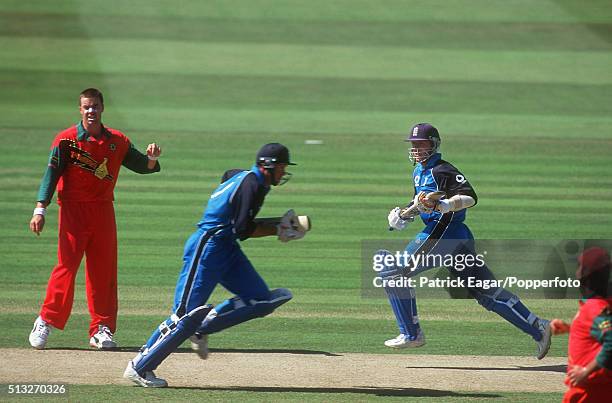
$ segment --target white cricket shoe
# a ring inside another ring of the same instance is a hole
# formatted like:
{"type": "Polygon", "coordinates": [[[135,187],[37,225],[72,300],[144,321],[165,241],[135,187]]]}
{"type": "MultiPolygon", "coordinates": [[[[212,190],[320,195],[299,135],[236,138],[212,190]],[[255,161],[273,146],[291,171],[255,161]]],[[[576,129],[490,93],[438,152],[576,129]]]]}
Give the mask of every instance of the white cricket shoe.
{"type": "Polygon", "coordinates": [[[208,342],[208,334],[194,334],[189,338],[191,342],[191,347],[198,355],[202,359],[207,359],[209,355],[208,342]]]}
{"type": "Polygon", "coordinates": [[[40,350],[44,349],[50,332],[52,327],[45,322],[39,315],[34,323],[33,328],[29,336],[29,341],[32,347],[40,350]]]}
{"type": "Polygon", "coordinates": [[[543,319],[537,319],[537,323],[535,325],[541,333],[542,337],[540,341],[536,341],[537,347],[536,358],[540,360],[544,358],[548,352],[551,344],[551,332],[550,321],[543,319]]]}
{"type": "Polygon", "coordinates": [[[412,337],[407,335],[401,334],[394,338],[389,340],[385,341],[385,346],[398,349],[405,348],[415,348],[420,347],[426,344],[424,334],[420,329],[416,337],[412,337]]]}
{"type": "Polygon", "coordinates": [[[98,325],[98,332],[91,337],[89,343],[91,347],[101,350],[113,349],[117,347],[117,343],[113,339],[113,334],[107,326],[103,325],[98,325]]]}
{"type": "Polygon", "coordinates": [[[146,371],[143,377],[134,369],[133,362],[130,360],[124,372],[123,377],[131,381],[137,385],[144,387],[159,388],[163,388],[168,386],[167,382],[164,379],[156,377],[153,371],[146,371]]]}

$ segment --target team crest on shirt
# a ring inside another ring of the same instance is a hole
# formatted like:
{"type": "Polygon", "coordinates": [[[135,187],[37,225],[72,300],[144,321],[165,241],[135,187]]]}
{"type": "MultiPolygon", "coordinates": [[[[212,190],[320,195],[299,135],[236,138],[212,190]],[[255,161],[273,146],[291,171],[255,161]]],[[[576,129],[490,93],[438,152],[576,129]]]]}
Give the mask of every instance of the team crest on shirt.
{"type": "Polygon", "coordinates": [[[80,148],[75,141],[68,139],[62,139],[59,143],[60,155],[66,158],[70,163],[94,174],[99,179],[113,180],[113,176],[109,174],[107,166],[108,159],[106,158],[100,163],[93,158],[90,153],[80,148]]]}

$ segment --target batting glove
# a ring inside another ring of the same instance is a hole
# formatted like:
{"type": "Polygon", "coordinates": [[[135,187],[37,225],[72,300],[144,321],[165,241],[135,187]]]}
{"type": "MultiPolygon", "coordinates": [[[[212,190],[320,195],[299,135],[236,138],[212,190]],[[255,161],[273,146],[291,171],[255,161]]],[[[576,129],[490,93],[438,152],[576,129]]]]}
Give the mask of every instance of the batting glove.
{"type": "Polygon", "coordinates": [[[296,215],[293,209],[289,209],[281,218],[281,220],[279,224],[280,227],[291,228],[292,226],[292,221],[296,215]]]}
{"type": "Polygon", "coordinates": [[[427,198],[427,192],[422,191],[415,195],[413,201],[413,205],[417,206],[420,213],[428,214],[432,213],[435,206],[435,202],[427,198]]]}
{"type": "Polygon", "coordinates": [[[287,242],[303,238],[306,233],[298,230],[293,227],[292,221],[297,216],[292,208],[285,213],[281,219],[281,222],[277,226],[277,231],[278,239],[282,242],[287,242]]]}
{"type": "Polygon", "coordinates": [[[388,215],[388,223],[390,228],[397,230],[401,230],[405,229],[409,221],[410,220],[405,220],[401,219],[399,214],[400,212],[400,207],[396,207],[390,211],[388,215]]]}
{"type": "Polygon", "coordinates": [[[279,225],[278,230],[278,239],[282,242],[288,242],[293,240],[297,240],[302,238],[305,236],[305,232],[304,232],[297,230],[291,228],[283,227],[279,225]]]}

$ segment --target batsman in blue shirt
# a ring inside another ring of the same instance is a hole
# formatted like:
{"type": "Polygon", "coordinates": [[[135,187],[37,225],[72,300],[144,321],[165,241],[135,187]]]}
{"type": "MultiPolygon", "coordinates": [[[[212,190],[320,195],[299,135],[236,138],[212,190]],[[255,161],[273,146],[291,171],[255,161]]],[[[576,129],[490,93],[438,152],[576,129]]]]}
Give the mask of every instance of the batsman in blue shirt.
{"type": "Polygon", "coordinates": [[[255,219],[271,187],[283,184],[291,176],[285,169],[290,165],[289,150],[279,143],[271,143],[263,146],[258,152],[255,163],[250,170],[233,169],[225,172],[218,187],[212,194],[196,230],[185,243],[183,265],[175,290],[173,313],[155,330],[135,358],[130,361],[123,376],[142,387],[167,387],[167,381],[155,376],[154,371],[161,362],[188,338],[199,356],[204,359],[208,356],[208,335],[249,320],[267,315],[292,298],[290,291],[282,288],[270,290],[241,249],[238,241],[259,237],[276,235],[283,242],[300,239],[305,235],[305,229],[295,225],[295,214],[291,209],[277,222],[255,219]],[[218,283],[236,295],[214,307],[206,303],[218,283]]]}
{"type": "MultiPolygon", "coordinates": [[[[437,256],[476,256],[473,234],[464,222],[467,210],[478,202],[476,193],[464,175],[451,164],[443,160],[439,151],[441,140],[437,129],[428,123],[421,123],[414,126],[406,140],[412,144],[409,155],[411,161],[416,165],[413,172],[414,200],[405,210],[398,207],[391,210],[388,216],[389,228],[395,230],[402,230],[419,215],[426,227],[405,247],[408,255],[437,256]]],[[[493,311],[533,338],[537,344],[536,358],[542,359],[549,350],[551,333],[549,321],[537,317],[513,294],[501,287],[488,289],[467,286],[469,294],[488,310],[493,311]]],[[[415,292],[413,287],[391,287],[387,285],[385,289],[399,328],[399,335],[385,342],[386,346],[393,348],[419,347],[425,344],[425,338],[418,321],[415,292]]],[[[414,276],[426,270],[439,266],[434,259],[422,259],[415,266],[413,258],[413,267],[388,266],[381,273],[382,279],[390,279],[414,276]]],[[[480,280],[493,280],[494,276],[485,264],[466,268],[449,267],[450,274],[466,281],[470,277],[480,280]]],[[[390,251],[380,250],[378,254],[387,255],[390,251]]],[[[389,281],[385,284],[401,283],[389,281]]]]}

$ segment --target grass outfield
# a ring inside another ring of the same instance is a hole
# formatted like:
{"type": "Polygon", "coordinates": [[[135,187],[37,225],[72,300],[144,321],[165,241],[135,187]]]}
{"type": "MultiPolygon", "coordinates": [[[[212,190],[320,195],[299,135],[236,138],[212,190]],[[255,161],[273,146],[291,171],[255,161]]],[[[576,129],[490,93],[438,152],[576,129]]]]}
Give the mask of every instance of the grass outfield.
{"type": "MultiPolygon", "coordinates": [[[[284,391],[279,392],[277,388],[240,387],[234,388],[187,388],[158,390],[110,385],[103,388],[97,386],[69,385],[67,396],[71,401],[88,402],[96,402],[102,399],[107,400],[109,395],[114,396],[121,396],[121,400],[128,401],[177,401],[177,396],[186,401],[201,400],[204,394],[206,401],[238,401],[242,402],[281,401],[304,401],[333,402],[376,401],[394,399],[445,402],[457,402],[490,401],[494,398],[496,402],[559,402],[562,398],[562,393],[532,393],[528,395],[517,393],[484,393],[458,392],[440,393],[434,390],[385,388],[375,389],[364,388],[360,390],[338,388],[334,390],[322,392],[305,388],[288,388],[284,391]]],[[[18,397],[18,401],[39,401],[42,399],[36,398],[18,397]]]]}
{"type": "MultiPolygon", "coordinates": [[[[50,206],[45,233],[38,239],[26,228],[53,134],[78,120],[77,94],[89,85],[101,88],[106,98],[105,124],[123,130],[140,149],[153,140],[163,146],[162,173],[145,177],[123,170],[115,191],[119,242],[120,317],[117,339],[122,347],[137,348],[168,311],[185,241],[224,169],[249,166],[259,145],[274,140],[288,145],[297,164],[291,183],[273,190],[259,216],[278,215],[290,207],[313,218],[313,230],[303,241],[280,245],[275,239],[248,240],[242,247],[271,287],[289,287],[296,299],[271,316],[211,337],[213,350],[266,349],[386,353],[380,343],[397,331],[386,301],[360,297],[360,247],[362,239],[409,239],[421,228],[417,224],[402,232],[387,232],[387,210],[410,199],[410,165],[403,139],[412,123],[429,120],[441,130],[443,155],[467,176],[479,195],[479,204],[468,213],[467,223],[479,239],[612,239],[612,175],[609,168],[612,149],[612,8],[607,1],[472,1],[384,2],[314,0],[304,3],[277,0],[181,2],[111,0],[94,5],[81,1],[3,0],[0,4],[0,121],[3,155],[0,161],[0,236],[0,319],[11,328],[0,333],[0,347],[28,347],[26,336],[44,295],[49,272],[56,259],[57,205],[50,206]],[[323,140],[323,145],[307,145],[305,140],[323,140]]],[[[424,299],[418,305],[428,343],[418,354],[531,355],[534,342],[472,301],[424,299]]],[[[227,400],[346,400],[376,398],[371,393],[244,390],[206,390],[212,399],[227,400]]],[[[65,331],[52,333],[50,348],[87,348],[83,270],[78,277],[74,314],[65,331]]],[[[152,400],[153,394],[132,388],[74,386],[75,399],[152,400]]],[[[575,300],[531,300],[526,303],[542,316],[572,319],[576,308],[575,300]]],[[[550,355],[564,356],[567,337],[555,338],[550,355]]],[[[195,398],[199,390],[181,390],[178,399],[195,398]]],[[[451,401],[472,400],[480,396],[441,396],[451,401]]],[[[527,394],[507,394],[507,400],[529,399],[527,394]]],[[[219,290],[210,300],[218,302],[227,296],[219,290]]],[[[536,397],[558,401],[561,395],[549,394],[536,397]]]]}

